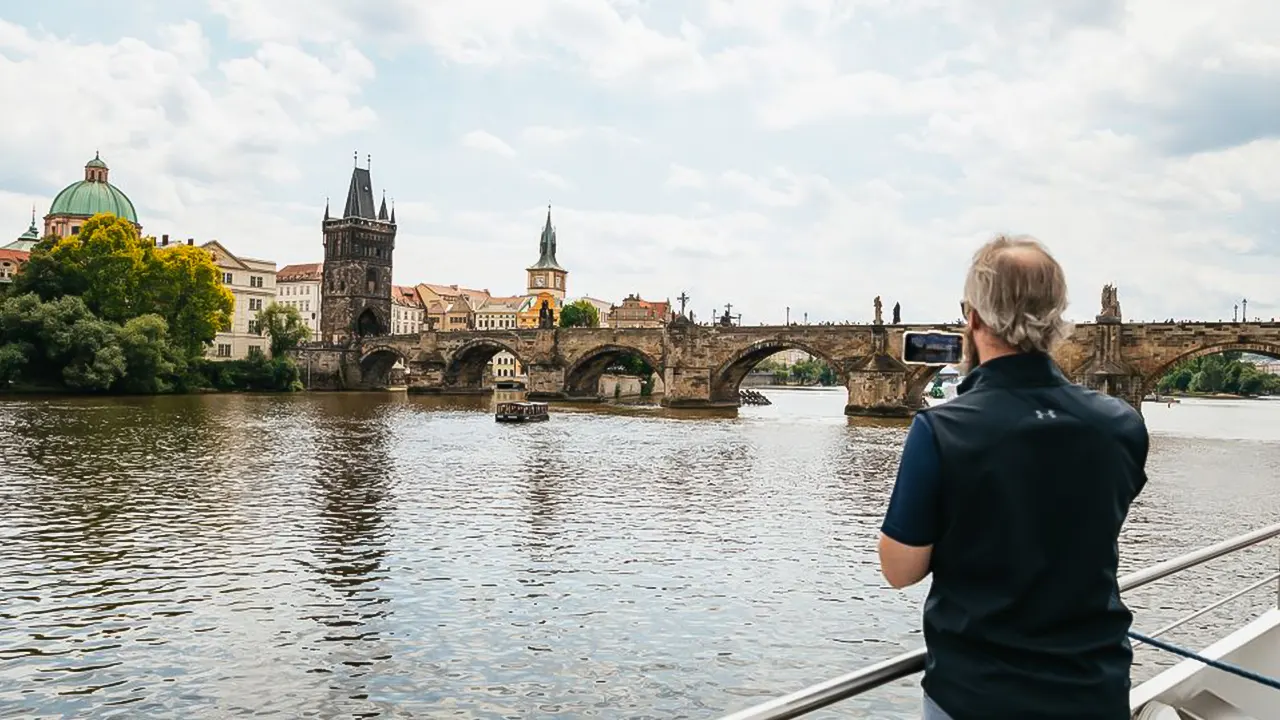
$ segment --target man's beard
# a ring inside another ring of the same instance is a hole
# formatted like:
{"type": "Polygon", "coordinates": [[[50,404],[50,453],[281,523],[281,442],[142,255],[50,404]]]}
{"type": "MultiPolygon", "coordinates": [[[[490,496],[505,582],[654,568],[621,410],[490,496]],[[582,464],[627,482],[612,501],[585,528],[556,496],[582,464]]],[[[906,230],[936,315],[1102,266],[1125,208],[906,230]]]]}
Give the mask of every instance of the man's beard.
{"type": "Polygon", "coordinates": [[[981,362],[976,344],[973,337],[973,331],[971,327],[966,327],[963,333],[963,357],[960,369],[961,375],[966,375],[979,366],[981,362]]]}

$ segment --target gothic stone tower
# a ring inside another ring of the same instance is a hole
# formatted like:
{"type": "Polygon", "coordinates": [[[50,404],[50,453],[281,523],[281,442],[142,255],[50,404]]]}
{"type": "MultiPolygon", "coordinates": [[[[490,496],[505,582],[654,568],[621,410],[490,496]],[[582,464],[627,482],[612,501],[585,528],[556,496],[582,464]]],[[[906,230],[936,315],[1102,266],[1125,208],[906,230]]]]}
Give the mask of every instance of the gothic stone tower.
{"type": "Polygon", "coordinates": [[[376,212],[369,169],[356,166],[353,170],[342,218],[331,218],[327,203],[323,222],[324,248],[321,312],[321,338],[327,342],[344,343],[356,337],[385,335],[389,333],[391,312],[393,253],[397,228],[394,210],[388,215],[385,197],[376,212]]]}
{"type": "Polygon", "coordinates": [[[540,255],[538,261],[527,269],[527,291],[529,295],[547,293],[562,300],[566,294],[567,271],[558,264],[556,257],[556,231],[552,224],[550,207],[548,207],[547,219],[540,240],[540,255]]]}

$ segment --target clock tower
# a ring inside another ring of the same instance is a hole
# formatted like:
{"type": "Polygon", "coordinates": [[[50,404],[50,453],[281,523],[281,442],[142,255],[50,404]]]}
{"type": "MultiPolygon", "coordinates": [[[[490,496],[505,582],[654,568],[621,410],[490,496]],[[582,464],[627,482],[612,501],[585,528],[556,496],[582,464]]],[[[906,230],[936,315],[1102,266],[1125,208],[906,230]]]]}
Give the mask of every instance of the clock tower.
{"type": "Polygon", "coordinates": [[[564,299],[566,292],[567,270],[560,266],[556,259],[556,231],[552,224],[549,206],[545,225],[540,239],[540,255],[538,261],[527,269],[527,294],[532,295],[548,294],[558,299],[564,299]]]}

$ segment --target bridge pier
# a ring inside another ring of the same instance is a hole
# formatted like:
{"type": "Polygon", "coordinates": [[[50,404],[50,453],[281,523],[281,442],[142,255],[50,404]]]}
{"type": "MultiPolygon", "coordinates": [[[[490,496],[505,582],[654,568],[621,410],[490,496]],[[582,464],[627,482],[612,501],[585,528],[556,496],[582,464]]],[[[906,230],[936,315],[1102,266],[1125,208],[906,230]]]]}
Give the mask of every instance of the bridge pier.
{"type": "Polygon", "coordinates": [[[566,398],[565,385],[565,369],[556,365],[542,364],[528,364],[526,368],[527,379],[526,390],[526,397],[531,400],[560,400],[566,398]]]}
{"type": "Polygon", "coordinates": [[[667,367],[664,372],[662,379],[665,391],[660,402],[662,406],[675,409],[734,408],[739,407],[739,398],[735,387],[732,397],[716,397],[713,391],[712,369],[708,367],[667,367]]]}
{"type": "Polygon", "coordinates": [[[908,369],[895,359],[887,355],[875,355],[860,361],[846,371],[846,383],[848,398],[844,413],[848,416],[890,417],[910,417],[919,406],[918,398],[914,404],[908,396],[908,369]]]}

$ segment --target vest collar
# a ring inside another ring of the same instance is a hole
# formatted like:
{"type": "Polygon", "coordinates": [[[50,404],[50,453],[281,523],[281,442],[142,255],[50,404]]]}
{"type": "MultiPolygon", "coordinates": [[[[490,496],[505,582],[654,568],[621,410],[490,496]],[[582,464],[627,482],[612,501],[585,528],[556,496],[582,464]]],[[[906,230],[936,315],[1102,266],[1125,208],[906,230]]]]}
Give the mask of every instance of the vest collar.
{"type": "Polygon", "coordinates": [[[985,362],[970,373],[960,384],[957,389],[958,394],[982,387],[1010,388],[1023,387],[1038,387],[1070,384],[1049,355],[1039,352],[1028,352],[1005,356],[985,362]]]}

